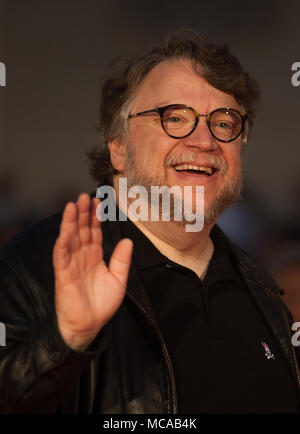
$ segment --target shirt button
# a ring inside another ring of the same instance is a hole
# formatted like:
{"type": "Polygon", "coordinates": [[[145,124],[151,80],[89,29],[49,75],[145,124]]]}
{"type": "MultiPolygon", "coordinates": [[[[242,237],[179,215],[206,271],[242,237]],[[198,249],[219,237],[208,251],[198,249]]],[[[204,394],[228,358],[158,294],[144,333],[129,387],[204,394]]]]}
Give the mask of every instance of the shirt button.
{"type": "Polygon", "coordinates": [[[167,268],[172,268],[174,267],[170,264],[165,264],[167,268]]]}

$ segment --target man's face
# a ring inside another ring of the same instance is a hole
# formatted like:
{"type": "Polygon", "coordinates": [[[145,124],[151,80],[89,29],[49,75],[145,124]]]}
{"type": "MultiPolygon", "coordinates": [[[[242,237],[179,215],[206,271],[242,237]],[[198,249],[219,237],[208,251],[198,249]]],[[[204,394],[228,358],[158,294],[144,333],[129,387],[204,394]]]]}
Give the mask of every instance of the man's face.
{"type": "MultiPolygon", "coordinates": [[[[212,136],[206,123],[206,117],[200,117],[197,127],[189,137],[177,139],[171,138],[162,129],[159,121],[159,114],[150,115],[133,118],[129,121],[129,129],[126,144],[126,159],[122,175],[128,178],[128,187],[135,185],[143,185],[150,192],[151,185],[160,186],[179,186],[184,194],[183,186],[191,186],[195,193],[195,186],[204,186],[204,201],[205,223],[210,225],[226,207],[238,200],[241,188],[241,136],[232,142],[224,143],[217,140],[212,136]],[[179,171],[174,168],[186,163],[213,167],[215,171],[209,176],[204,174],[179,171]]],[[[171,104],[183,104],[191,106],[200,114],[207,114],[215,109],[224,107],[242,110],[234,97],[212,87],[192,69],[190,62],[183,60],[176,60],[161,63],[151,70],[144,80],[132,105],[131,114],[171,104]]],[[[192,201],[194,210],[196,197],[193,192],[192,201]]]]}

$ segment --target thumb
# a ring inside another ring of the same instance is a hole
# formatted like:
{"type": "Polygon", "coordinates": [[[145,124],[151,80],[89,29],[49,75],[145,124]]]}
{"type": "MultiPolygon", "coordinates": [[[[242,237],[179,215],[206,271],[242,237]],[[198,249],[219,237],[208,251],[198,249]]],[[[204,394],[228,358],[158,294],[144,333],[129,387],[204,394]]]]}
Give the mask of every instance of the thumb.
{"type": "Polygon", "coordinates": [[[109,270],[114,277],[119,281],[122,286],[126,286],[129,271],[131,262],[133,247],[133,243],[131,239],[125,238],[120,241],[115,248],[112,254],[109,264],[109,270]]]}

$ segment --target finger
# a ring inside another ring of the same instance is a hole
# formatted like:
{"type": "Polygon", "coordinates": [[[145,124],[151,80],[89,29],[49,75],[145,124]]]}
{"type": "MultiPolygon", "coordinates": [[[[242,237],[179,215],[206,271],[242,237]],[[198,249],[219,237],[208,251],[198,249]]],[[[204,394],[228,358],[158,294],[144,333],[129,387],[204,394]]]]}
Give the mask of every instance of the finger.
{"type": "Polygon", "coordinates": [[[78,212],[77,211],[77,207],[73,202],[69,202],[66,206],[63,213],[62,220],[60,227],[60,233],[65,232],[67,232],[70,236],[69,242],[69,246],[71,251],[76,251],[80,246],[79,237],[78,239],[77,230],[78,232],[77,216],[78,212]]]}
{"type": "Polygon", "coordinates": [[[71,235],[76,233],[77,231],[77,209],[76,205],[72,202],[68,202],[64,210],[60,227],[60,231],[66,231],[71,235]]]}
{"type": "Polygon", "coordinates": [[[97,216],[101,215],[100,214],[101,201],[97,198],[93,198],[91,208],[90,222],[91,232],[91,242],[98,245],[102,243],[102,234],[101,225],[100,221],[97,216]]]}
{"type": "Polygon", "coordinates": [[[53,250],[53,262],[54,268],[60,271],[64,270],[69,264],[71,257],[69,247],[70,235],[65,231],[63,231],[57,239],[53,250]]]}
{"type": "Polygon", "coordinates": [[[115,248],[112,254],[109,264],[109,270],[119,281],[124,287],[127,282],[131,261],[133,248],[133,243],[131,239],[125,238],[120,241],[115,248]]]}
{"type": "Polygon", "coordinates": [[[83,246],[89,243],[91,236],[89,224],[90,218],[90,198],[88,194],[84,193],[79,196],[77,203],[78,217],[77,219],[78,223],[78,234],[80,242],[83,246]]]}

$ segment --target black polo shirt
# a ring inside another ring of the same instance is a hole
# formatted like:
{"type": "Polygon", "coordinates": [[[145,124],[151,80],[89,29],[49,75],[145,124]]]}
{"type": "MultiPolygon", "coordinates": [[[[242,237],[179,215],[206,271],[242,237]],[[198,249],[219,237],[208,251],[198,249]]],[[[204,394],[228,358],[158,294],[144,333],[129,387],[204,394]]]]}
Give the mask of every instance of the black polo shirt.
{"type": "Polygon", "coordinates": [[[180,413],[225,413],[247,412],[258,413],[299,412],[296,385],[286,361],[263,319],[252,297],[234,265],[234,261],[227,247],[213,229],[210,235],[214,245],[214,253],[203,281],[191,270],[172,261],[162,254],[132,222],[120,222],[122,236],[132,239],[134,243],[133,260],[140,274],[171,358],[175,375],[180,413]]]}

